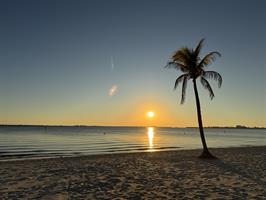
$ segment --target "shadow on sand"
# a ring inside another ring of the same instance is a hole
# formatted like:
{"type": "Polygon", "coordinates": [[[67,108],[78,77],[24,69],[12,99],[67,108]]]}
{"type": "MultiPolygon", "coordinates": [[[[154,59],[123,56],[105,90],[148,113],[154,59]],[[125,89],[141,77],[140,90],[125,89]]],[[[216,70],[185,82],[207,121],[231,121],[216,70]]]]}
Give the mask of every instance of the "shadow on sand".
{"type": "Polygon", "coordinates": [[[260,180],[260,175],[253,171],[252,170],[252,169],[246,167],[239,163],[240,164],[235,164],[223,162],[225,161],[218,159],[209,160],[207,159],[203,161],[206,162],[211,165],[216,166],[214,167],[220,168],[221,171],[232,173],[244,178],[249,179],[257,183],[258,184],[266,187],[266,182],[261,179],[260,180]]]}

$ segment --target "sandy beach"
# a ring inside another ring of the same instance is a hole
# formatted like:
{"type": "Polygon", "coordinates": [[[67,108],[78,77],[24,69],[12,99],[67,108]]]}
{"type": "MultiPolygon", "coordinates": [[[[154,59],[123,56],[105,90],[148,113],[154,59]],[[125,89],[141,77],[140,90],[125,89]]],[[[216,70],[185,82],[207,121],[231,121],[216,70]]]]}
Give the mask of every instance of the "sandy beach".
{"type": "Polygon", "coordinates": [[[220,159],[216,160],[202,160],[196,157],[200,154],[200,150],[186,150],[163,152],[118,154],[48,159],[0,162],[0,199],[266,199],[266,146],[262,147],[249,147],[214,149],[210,149],[220,159]]]}

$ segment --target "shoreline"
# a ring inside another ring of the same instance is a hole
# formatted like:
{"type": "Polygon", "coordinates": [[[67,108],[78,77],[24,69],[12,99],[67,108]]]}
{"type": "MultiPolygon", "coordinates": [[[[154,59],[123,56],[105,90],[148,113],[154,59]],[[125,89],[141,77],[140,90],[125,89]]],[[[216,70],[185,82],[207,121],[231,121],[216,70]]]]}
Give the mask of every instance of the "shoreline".
{"type": "Polygon", "coordinates": [[[7,199],[116,199],[143,199],[148,198],[157,199],[214,199],[221,198],[248,199],[252,198],[263,199],[266,195],[266,146],[253,146],[251,147],[210,148],[210,151],[220,159],[216,160],[204,160],[196,158],[201,154],[201,149],[168,151],[152,152],[122,153],[116,154],[92,155],[58,158],[23,160],[0,162],[0,199],[7,199]]]}
{"type": "MultiPolygon", "coordinates": [[[[103,157],[125,156],[136,155],[134,154],[140,155],[144,154],[161,153],[180,152],[187,151],[185,152],[193,151],[197,151],[199,152],[198,156],[196,153],[195,158],[196,158],[200,155],[202,148],[189,149],[177,148],[174,150],[163,150],[153,151],[133,152],[135,151],[129,152],[131,151],[125,152],[113,152],[109,153],[93,154],[83,154],[85,155],[80,154],[64,156],[65,155],[47,156],[43,156],[37,157],[39,156],[33,157],[28,157],[14,156],[14,158],[11,157],[6,159],[0,159],[0,164],[3,163],[10,162],[31,161],[40,160],[61,159],[73,159],[77,158],[77,159],[81,158],[86,159],[95,159],[103,157]]],[[[262,146],[254,146],[249,145],[247,146],[243,146],[223,147],[215,147],[209,148],[210,151],[215,150],[240,149],[238,148],[266,148],[266,145],[262,146]]]]}

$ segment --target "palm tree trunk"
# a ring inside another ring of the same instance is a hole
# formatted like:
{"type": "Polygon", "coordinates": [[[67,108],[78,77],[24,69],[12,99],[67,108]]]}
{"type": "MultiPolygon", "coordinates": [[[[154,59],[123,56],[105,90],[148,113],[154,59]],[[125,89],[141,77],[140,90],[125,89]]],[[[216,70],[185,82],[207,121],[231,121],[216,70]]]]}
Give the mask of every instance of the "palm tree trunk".
{"type": "Polygon", "coordinates": [[[202,121],[201,110],[199,97],[197,88],[196,79],[193,79],[193,83],[195,95],[197,111],[198,120],[199,130],[200,134],[203,147],[203,151],[201,155],[200,154],[200,158],[216,158],[209,152],[206,142],[203,128],[202,121]]]}

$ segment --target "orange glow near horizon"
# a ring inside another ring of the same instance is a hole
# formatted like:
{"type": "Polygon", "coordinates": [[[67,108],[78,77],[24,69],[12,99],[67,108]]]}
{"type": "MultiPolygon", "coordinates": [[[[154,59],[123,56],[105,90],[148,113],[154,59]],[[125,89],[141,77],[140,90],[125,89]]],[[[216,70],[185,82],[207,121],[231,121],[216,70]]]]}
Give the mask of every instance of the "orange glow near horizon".
{"type": "MultiPolygon", "coordinates": [[[[5,124],[17,124],[40,125],[65,125],[70,126],[74,125],[97,126],[133,126],[152,127],[197,127],[198,125],[195,107],[188,105],[188,103],[182,106],[176,104],[174,108],[170,106],[171,104],[166,101],[160,101],[160,98],[155,100],[147,98],[142,98],[126,104],[117,104],[114,98],[110,100],[109,104],[103,104],[100,109],[96,106],[92,106],[85,108],[81,106],[69,111],[63,106],[61,112],[52,111],[48,109],[55,109],[54,107],[47,109],[47,113],[39,114],[37,108],[35,115],[29,115],[25,116],[21,114],[12,119],[9,115],[3,120],[0,119],[0,123],[5,124]]],[[[231,121],[238,118],[238,114],[234,114],[229,118],[218,118],[215,111],[210,113],[206,112],[207,107],[206,105],[204,111],[207,113],[203,119],[204,126],[233,126],[236,124],[231,121]]],[[[241,124],[251,126],[261,126],[261,121],[255,122],[249,124],[247,120],[239,123],[241,124]]],[[[147,137],[148,128],[144,135],[147,137]]],[[[156,131],[156,128],[153,129],[156,131]]]]}

